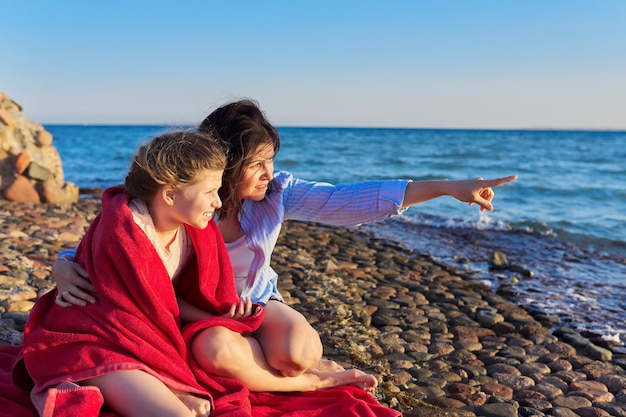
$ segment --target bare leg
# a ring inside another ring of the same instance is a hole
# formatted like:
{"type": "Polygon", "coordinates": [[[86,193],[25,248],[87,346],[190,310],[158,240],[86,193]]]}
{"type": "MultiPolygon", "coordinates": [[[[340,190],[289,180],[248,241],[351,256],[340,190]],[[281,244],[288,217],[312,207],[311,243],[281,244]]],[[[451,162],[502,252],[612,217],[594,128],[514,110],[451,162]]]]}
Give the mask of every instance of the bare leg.
{"type": "Polygon", "coordinates": [[[311,369],[299,375],[291,377],[285,376],[270,366],[266,360],[261,345],[254,337],[242,335],[222,327],[213,327],[205,330],[196,336],[192,344],[192,353],[201,366],[209,373],[235,378],[239,380],[251,391],[273,391],[282,392],[307,391],[345,385],[353,385],[368,391],[372,390],[378,385],[375,377],[355,369],[327,372],[315,369],[311,369]]]}
{"type": "Polygon", "coordinates": [[[289,306],[279,301],[270,300],[265,307],[265,316],[262,324],[254,335],[263,347],[266,359],[269,365],[286,376],[297,376],[319,363],[323,353],[323,347],[318,333],[308,322],[304,316],[289,306]]]}
{"type": "Polygon", "coordinates": [[[208,400],[197,397],[191,400],[192,395],[184,393],[175,393],[155,377],[141,370],[125,370],[115,372],[83,381],[83,384],[97,386],[102,393],[107,406],[125,417],[160,417],[164,416],[185,417],[208,417],[210,410],[210,404],[208,400]]]}

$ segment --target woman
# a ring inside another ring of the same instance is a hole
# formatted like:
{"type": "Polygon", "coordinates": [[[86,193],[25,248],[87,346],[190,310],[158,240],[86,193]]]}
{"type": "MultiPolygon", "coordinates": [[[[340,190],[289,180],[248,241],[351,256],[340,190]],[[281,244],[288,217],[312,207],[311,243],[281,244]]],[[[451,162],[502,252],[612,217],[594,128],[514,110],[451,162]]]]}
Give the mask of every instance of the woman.
{"type": "MultiPolygon", "coordinates": [[[[279,135],[254,101],[240,100],[223,106],[211,113],[199,127],[199,131],[214,132],[228,145],[228,161],[220,194],[224,205],[218,210],[218,226],[226,243],[232,262],[239,294],[252,302],[265,305],[265,316],[254,337],[258,344],[224,329],[212,328],[197,337],[192,347],[193,355],[205,368],[216,374],[239,378],[250,390],[280,390],[292,382],[291,378],[307,374],[341,370],[335,363],[322,360],[322,346],[319,336],[302,315],[284,303],[277,288],[277,275],[270,266],[270,257],[277,240],[283,220],[291,219],[346,226],[381,220],[401,213],[409,206],[445,195],[450,195],[463,202],[480,205],[481,210],[492,210],[493,188],[515,180],[515,176],[491,180],[474,179],[457,181],[436,180],[428,181],[411,181],[407,180],[375,181],[339,186],[301,180],[286,172],[274,172],[273,161],[280,147],[279,135]]],[[[78,278],[86,274],[69,262],[56,261],[52,271],[63,296],[57,303],[66,306],[89,302],[91,288],[78,278]]],[[[369,390],[374,388],[376,382],[361,375],[353,375],[353,383],[369,390]]]]}

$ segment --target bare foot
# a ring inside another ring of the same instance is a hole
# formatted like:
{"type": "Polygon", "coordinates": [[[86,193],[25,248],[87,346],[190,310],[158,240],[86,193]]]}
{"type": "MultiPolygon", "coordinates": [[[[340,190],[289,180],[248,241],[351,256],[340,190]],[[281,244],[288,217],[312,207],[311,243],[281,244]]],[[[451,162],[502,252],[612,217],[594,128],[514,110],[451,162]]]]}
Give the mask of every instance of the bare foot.
{"type": "Polygon", "coordinates": [[[313,374],[319,378],[320,388],[329,388],[338,386],[351,385],[355,386],[367,392],[373,392],[378,384],[376,377],[356,369],[352,369],[335,372],[324,372],[311,368],[307,373],[313,374]]]}
{"type": "Polygon", "coordinates": [[[345,369],[335,361],[322,358],[316,365],[312,367],[312,368],[321,372],[337,372],[344,371],[345,369]]]}
{"type": "Polygon", "coordinates": [[[210,401],[207,399],[195,396],[189,393],[178,391],[173,391],[176,395],[185,405],[192,412],[195,417],[208,417],[210,413],[211,409],[210,401]]]}
{"type": "Polygon", "coordinates": [[[362,389],[365,391],[370,393],[374,391],[378,384],[376,377],[356,369],[352,369],[343,372],[353,373],[350,376],[351,381],[350,384],[362,389]]]}

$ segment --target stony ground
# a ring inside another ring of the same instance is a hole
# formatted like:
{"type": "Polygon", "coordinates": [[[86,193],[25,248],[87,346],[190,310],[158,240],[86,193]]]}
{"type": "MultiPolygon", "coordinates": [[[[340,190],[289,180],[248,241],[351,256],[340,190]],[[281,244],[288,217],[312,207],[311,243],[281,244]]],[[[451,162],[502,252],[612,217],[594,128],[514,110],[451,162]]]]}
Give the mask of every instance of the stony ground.
{"type": "MultiPolygon", "coordinates": [[[[532,316],[481,284],[447,266],[388,242],[373,239],[355,230],[292,222],[287,222],[273,257],[273,264],[280,276],[280,288],[288,303],[303,313],[321,334],[327,356],[347,367],[356,367],[379,376],[380,385],[375,395],[380,402],[402,411],[405,416],[626,416],[626,356],[611,351],[609,346],[593,343],[567,328],[557,327],[548,312],[532,316]]],[[[75,247],[100,207],[97,199],[81,199],[78,204],[67,207],[0,202],[0,344],[20,344],[24,322],[36,298],[54,286],[50,276],[51,263],[61,249],[75,247]]]]}

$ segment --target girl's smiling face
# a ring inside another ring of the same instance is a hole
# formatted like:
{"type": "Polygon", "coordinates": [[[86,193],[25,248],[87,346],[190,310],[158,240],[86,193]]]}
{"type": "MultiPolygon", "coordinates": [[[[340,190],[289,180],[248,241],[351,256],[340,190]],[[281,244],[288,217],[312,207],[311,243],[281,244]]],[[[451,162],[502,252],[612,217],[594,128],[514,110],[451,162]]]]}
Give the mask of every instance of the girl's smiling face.
{"type": "Polygon", "coordinates": [[[180,189],[172,190],[173,196],[173,202],[172,207],[174,216],[178,221],[200,229],[205,228],[213,216],[214,211],[221,207],[222,203],[218,193],[218,191],[222,184],[223,171],[219,170],[206,170],[198,175],[194,182],[180,189]]]}
{"type": "Polygon", "coordinates": [[[242,168],[241,177],[236,189],[236,194],[238,198],[259,201],[263,200],[267,191],[269,182],[273,179],[275,153],[272,144],[261,145],[255,150],[249,163],[242,168]]]}

